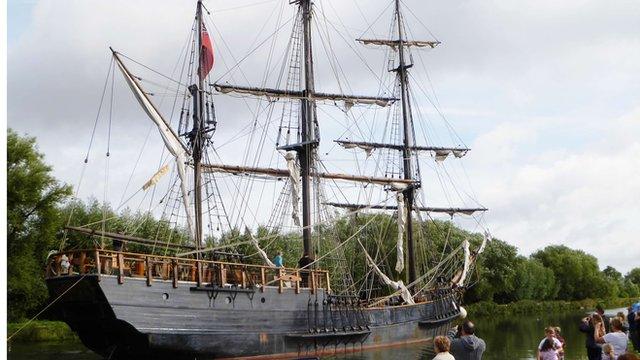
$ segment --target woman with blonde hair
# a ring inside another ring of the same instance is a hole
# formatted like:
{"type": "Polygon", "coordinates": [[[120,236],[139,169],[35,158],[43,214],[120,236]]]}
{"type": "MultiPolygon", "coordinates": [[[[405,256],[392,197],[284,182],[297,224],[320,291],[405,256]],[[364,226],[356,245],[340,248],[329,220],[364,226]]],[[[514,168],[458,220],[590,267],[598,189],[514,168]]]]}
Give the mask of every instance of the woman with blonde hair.
{"type": "Polygon", "coordinates": [[[596,313],[592,315],[592,316],[594,331],[594,338],[597,344],[598,343],[602,343],[602,339],[606,333],[604,321],[602,317],[597,313],[596,313]]]}
{"type": "Polygon", "coordinates": [[[442,336],[437,336],[434,340],[434,348],[436,355],[432,360],[455,360],[452,354],[449,353],[450,347],[450,341],[448,337],[442,336]]]}

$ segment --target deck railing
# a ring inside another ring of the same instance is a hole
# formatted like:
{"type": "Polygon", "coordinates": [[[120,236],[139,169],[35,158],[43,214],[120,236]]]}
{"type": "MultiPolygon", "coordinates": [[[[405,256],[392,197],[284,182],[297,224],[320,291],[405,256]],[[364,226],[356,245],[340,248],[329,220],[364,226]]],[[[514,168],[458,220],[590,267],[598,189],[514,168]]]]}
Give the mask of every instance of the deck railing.
{"type": "Polygon", "coordinates": [[[260,288],[263,292],[265,286],[276,286],[280,292],[287,291],[294,291],[299,293],[301,289],[308,288],[312,293],[319,289],[324,289],[330,293],[329,272],[325,270],[284,268],[230,262],[203,260],[96,249],[76,250],[62,252],[51,255],[48,260],[46,278],[52,278],[83,274],[111,275],[116,276],[121,285],[128,278],[146,279],[146,285],[151,287],[154,281],[172,281],[174,288],[181,282],[195,283],[198,287],[205,286],[253,288],[260,288]]]}

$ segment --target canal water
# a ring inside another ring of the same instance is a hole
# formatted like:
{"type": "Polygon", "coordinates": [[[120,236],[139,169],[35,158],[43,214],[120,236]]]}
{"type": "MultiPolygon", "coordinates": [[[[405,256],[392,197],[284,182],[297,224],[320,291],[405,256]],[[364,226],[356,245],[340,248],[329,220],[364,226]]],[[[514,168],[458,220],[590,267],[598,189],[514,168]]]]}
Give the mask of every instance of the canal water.
{"type": "MultiPolygon", "coordinates": [[[[496,318],[483,318],[471,319],[476,323],[477,335],[486,340],[487,350],[483,358],[484,360],[525,359],[535,359],[535,351],[538,344],[544,336],[544,327],[551,325],[561,327],[563,335],[566,340],[566,360],[578,360],[587,359],[584,346],[585,336],[578,331],[579,322],[585,316],[585,312],[577,312],[548,315],[504,317],[496,318]]],[[[8,354],[8,359],[23,360],[29,359],[38,360],[92,360],[101,358],[86,349],[80,344],[16,344],[11,344],[11,350],[8,354]]],[[[434,355],[430,344],[423,344],[415,346],[396,347],[388,349],[355,353],[323,358],[333,360],[374,360],[397,359],[418,359],[431,360],[434,355]]],[[[623,309],[610,309],[606,314],[614,314],[623,309]]]]}

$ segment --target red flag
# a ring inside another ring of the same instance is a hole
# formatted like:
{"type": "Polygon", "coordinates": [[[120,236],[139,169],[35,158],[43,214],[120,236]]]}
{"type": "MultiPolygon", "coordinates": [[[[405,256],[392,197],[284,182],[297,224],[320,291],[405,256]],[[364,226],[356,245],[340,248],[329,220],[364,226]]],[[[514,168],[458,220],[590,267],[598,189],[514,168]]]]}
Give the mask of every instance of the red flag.
{"type": "Polygon", "coordinates": [[[201,45],[199,75],[201,79],[204,79],[212,69],[214,64],[214,55],[213,46],[211,40],[204,24],[202,22],[201,35],[201,45]]]}

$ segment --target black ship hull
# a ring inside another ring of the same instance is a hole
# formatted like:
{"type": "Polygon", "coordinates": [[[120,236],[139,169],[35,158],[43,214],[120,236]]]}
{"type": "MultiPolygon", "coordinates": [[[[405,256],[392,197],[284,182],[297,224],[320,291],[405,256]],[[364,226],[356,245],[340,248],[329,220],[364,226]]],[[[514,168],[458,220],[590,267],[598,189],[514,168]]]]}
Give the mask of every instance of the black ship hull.
{"type": "Polygon", "coordinates": [[[120,284],[117,276],[86,274],[47,279],[47,284],[52,298],[60,298],[56,304],[56,315],[72,328],[88,348],[108,358],[182,358],[199,359],[245,357],[268,358],[293,358],[363,350],[403,344],[425,342],[447,331],[459,311],[453,293],[445,293],[427,302],[409,305],[362,308],[328,295],[324,289],[300,289],[299,294],[295,290],[268,286],[253,289],[198,287],[192,282],[179,282],[177,287],[170,281],[154,281],[152,286],[146,286],[144,279],[130,278],[120,284]]]}

